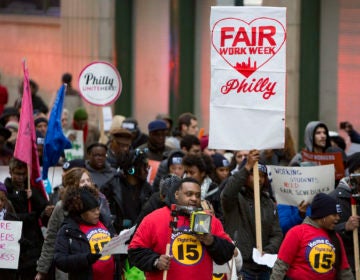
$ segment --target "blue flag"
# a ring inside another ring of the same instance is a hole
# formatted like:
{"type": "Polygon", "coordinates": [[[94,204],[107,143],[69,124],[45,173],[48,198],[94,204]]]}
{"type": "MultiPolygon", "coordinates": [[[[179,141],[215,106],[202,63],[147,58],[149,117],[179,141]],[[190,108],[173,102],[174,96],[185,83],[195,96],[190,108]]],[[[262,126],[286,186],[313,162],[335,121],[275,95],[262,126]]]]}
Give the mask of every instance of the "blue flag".
{"type": "Polygon", "coordinates": [[[68,138],[64,135],[62,130],[61,119],[66,87],[65,85],[62,85],[57,94],[57,96],[51,111],[50,118],[48,124],[47,132],[45,138],[43,150],[43,163],[42,176],[44,180],[48,178],[48,170],[50,166],[55,166],[58,162],[60,157],[64,150],[72,147],[71,143],[68,138]]]}

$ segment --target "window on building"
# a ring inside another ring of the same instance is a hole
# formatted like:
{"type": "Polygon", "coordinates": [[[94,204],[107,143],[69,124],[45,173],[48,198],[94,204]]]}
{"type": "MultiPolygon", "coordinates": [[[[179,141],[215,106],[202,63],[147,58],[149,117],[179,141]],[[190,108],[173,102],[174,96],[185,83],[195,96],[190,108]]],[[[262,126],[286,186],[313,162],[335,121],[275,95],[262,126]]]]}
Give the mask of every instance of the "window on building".
{"type": "Polygon", "coordinates": [[[60,0],[0,0],[0,14],[12,14],[33,15],[39,15],[59,17],[60,15],[60,0]]]}

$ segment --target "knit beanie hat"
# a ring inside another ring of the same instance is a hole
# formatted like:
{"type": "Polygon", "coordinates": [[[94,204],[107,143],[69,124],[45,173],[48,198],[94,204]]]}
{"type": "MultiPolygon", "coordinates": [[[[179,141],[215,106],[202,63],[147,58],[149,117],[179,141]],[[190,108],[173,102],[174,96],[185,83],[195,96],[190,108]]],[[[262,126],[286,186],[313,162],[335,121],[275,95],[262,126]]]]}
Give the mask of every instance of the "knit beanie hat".
{"type": "Polygon", "coordinates": [[[75,121],[86,120],[88,119],[88,114],[85,108],[81,107],[77,108],[74,112],[73,118],[75,121]]]}
{"type": "Polygon", "coordinates": [[[317,219],[325,217],[329,215],[342,213],[342,211],[340,206],[335,199],[328,195],[324,193],[318,193],[313,199],[312,203],[311,204],[311,219],[317,219]]]}
{"type": "Polygon", "coordinates": [[[211,156],[211,157],[215,166],[215,168],[226,167],[230,166],[229,165],[229,162],[222,154],[216,153],[212,155],[211,156]]]}
{"type": "Polygon", "coordinates": [[[170,166],[174,164],[182,164],[182,160],[185,154],[180,150],[175,152],[174,152],[170,154],[167,161],[167,164],[168,170],[170,166]]]}
{"type": "Polygon", "coordinates": [[[83,207],[81,213],[83,213],[94,208],[99,207],[99,202],[97,198],[86,188],[81,188],[80,195],[81,200],[83,204],[83,207]]]}
{"type": "Polygon", "coordinates": [[[353,154],[348,158],[347,164],[349,173],[350,174],[354,173],[355,170],[360,168],[360,152],[357,152],[353,154]]]}

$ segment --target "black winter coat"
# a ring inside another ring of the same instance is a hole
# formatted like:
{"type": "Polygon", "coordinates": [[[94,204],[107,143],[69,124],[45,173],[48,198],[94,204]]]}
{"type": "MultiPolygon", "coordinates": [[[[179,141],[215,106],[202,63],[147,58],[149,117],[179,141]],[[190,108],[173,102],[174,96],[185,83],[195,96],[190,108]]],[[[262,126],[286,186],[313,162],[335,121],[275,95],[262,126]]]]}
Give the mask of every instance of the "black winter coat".
{"type": "Polygon", "coordinates": [[[88,260],[87,256],[91,253],[89,242],[86,236],[80,229],[76,221],[68,216],[65,220],[63,225],[58,233],[55,245],[55,253],[54,258],[56,267],[65,272],[68,273],[69,280],[93,280],[92,268],[92,264],[88,260]]]}
{"type": "Polygon", "coordinates": [[[8,194],[7,195],[8,199],[12,204],[16,213],[18,220],[23,222],[22,233],[22,237],[20,241],[19,240],[20,246],[19,271],[32,267],[36,267],[36,263],[41,253],[42,245],[44,240],[39,222],[40,217],[42,212],[48,204],[48,202],[38,189],[32,188],[32,195],[30,199],[31,213],[29,210],[29,205],[26,192],[24,190],[20,191],[15,190],[10,178],[6,178],[4,183],[7,189],[8,194]]]}
{"type": "MultiPolygon", "coordinates": [[[[349,181],[348,177],[341,180],[337,188],[328,195],[336,199],[341,208],[342,212],[340,216],[340,221],[336,224],[335,229],[340,235],[342,238],[349,263],[353,271],[355,271],[354,254],[353,231],[345,231],[345,225],[350,216],[352,216],[351,207],[351,198],[352,194],[350,186],[348,185],[349,181]]],[[[357,213],[359,216],[360,210],[360,206],[357,204],[357,213]]],[[[359,235],[360,238],[360,232],[359,235]]]]}
{"type": "MultiPolygon", "coordinates": [[[[242,270],[257,272],[270,270],[267,266],[255,263],[252,258],[252,251],[256,246],[256,231],[255,220],[254,197],[253,190],[245,185],[250,174],[244,167],[229,177],[221,194],[221,201],[224,212],[225,230],[237,243],[238,248],[241,252],[244,262],[242,270]]],[[[282,241],[283,236],[278,217],[277,209],[274,203],[267,193],[262,191],[260,199],[261,217],[263,251],[267,253],[274,254],[278,252],[282,241]]]]}
{"type": "MultiPolygon", "coordinates": [[[[142,186],[139,186],[140,190],[136,199],[139,200],[140,208],[138,209],[132,208],[134,209],[125,209],[125,196],[124,191],[128,196],[130,191],[134,190],[134,187],[128,184],[124,175],[119,172],[108,182],[102,186],[101,191],[106,197],[109,203],[111,213],[115,218],[113,224],[117,233],[119,233],[124,228],[133,226],[139,215],[141,210],[145,203],[150,197],[152,193],[152,189],[150,184],[148,182],[144,182],[142,186]],[[124,227],[123,219],[131,220],[131,224],[124,227]],[[128,213],[133,213],[132,218],[125,215],[126,211],[128,213]]],[[[133,196],[136,196],[135,191],[133,196]]]]}

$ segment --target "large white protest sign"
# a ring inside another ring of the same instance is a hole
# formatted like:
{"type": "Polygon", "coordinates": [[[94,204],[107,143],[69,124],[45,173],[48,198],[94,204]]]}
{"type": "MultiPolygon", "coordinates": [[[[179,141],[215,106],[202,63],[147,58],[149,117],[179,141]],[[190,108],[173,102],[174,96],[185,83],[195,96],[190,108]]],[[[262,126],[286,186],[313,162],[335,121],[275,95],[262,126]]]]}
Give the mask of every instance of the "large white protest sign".
{"type": "Polygon", "coordinates": [[[310,203],[315,195],[320,192],[325,193],[330,193],[335,188],[335,172],[334,165],[323,165],[321,166],[293,167],[272,166],[268,166],[268,173],[271,184],[277,203],[296,206],[303,200],[310,203]]]}
{"type": "Polygon", "coordinates": [[[134,226],[135,227],[121,231],[119,235],[113,238],[105,245],[100,253],[104,256],[104,255],[121,254],[127,254],[127,245],[124,243],[129,240],[131,236],[134,232],[136,227],[134,226]]]}
{"type": "Polygon", "coordinates": [[[20,246],[19,241],[21,237],[22,227],[22,222],[16,221],[12,221],[2,220],[0,223],[0,268],[18,269],[18,266],[20,250],[20,246]]]}
{"type": "Polygon", "coordinates": [[[210,110],[209,147],[222,149],[239,150],[283,148],[284,144],[285,122],[286,59],[286,8],[264,7],[212,7],[210,23],[211,37],[211,87],[210,110]]]}

